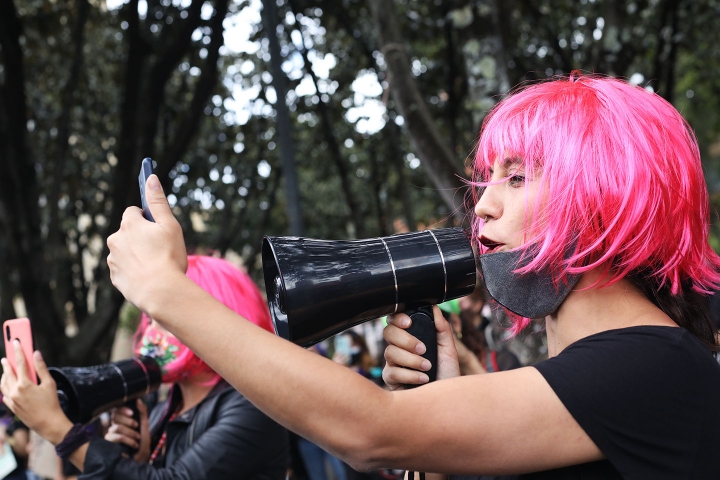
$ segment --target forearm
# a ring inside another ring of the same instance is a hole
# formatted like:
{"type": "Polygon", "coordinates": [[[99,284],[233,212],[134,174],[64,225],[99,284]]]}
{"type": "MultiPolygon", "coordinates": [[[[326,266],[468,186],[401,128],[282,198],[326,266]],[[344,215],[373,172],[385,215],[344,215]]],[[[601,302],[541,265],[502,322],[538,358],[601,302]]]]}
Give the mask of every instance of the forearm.
{"type": "Polygon", "coordinates": [[[344,367],[283,340],[240,318],[185,277],[174,277],[163,289],[161,295],[154,297],[149,313],[173,333],[259,408],[275,420],[339,455],[354,449],[352,442],[371,442],[381,429],[375,428],[393,396],[344,367]],[[344,429],[335,428],[339,424],[344,424],[344,429]],[[354,435],[345,435],[349,429],[354,435]]]}

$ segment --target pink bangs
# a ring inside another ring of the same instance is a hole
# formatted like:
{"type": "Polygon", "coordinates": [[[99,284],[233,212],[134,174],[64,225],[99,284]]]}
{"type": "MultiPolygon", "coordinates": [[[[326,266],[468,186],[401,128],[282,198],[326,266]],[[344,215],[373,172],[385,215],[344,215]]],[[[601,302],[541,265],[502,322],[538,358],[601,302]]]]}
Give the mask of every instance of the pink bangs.
{"type": "MultiPolygon", "coordinates": [[[[608,271],[605,280],[611,284],[632,273],[645,272],[661,285],[668,285],[673,294],[682,293],[682,283],[689,282],[696,291],[706,293],[720,286],[720,259],[709,246],[709,201],[696,140],[688,124],[673,106],[659,96],[616,79],[598,76],[584,76],[573,73],[570,77],[528,86],[504,100],[485,118],[476,153],[474,186],[482,188],[496,159],[519,158],[528,178],[539,180],[548,200],[542,205],[528,205],[528,232],[539,232],[533,237],[528,237],[525,248],[534,258],[523,271],[551,268],[559,281],[566,273],[581,273],[600,266],[608,271]],[[567,252],[568,245],[574,245],[574,250],[567,252]]],[[[476,218],[474,226],[476,232],[482,227],[482,221],[476,218]]]]}

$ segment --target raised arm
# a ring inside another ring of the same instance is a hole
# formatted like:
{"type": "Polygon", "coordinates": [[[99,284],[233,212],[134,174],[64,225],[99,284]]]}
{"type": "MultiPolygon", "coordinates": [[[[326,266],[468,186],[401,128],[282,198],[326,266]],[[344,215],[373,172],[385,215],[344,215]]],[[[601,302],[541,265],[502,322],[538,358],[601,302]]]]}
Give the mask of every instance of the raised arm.
{"type": "Polygon", "coordinates": [[[432,472],[501,474],[543,470],[602,458],[601,453],[564,407],[539,372],[532,368],[439,381],[413,390],[396,392],[385,391],[340,365],[306,351],[246,321],[217,301],[184,276],[185,250],[180,227],[172,215],[156,177],[148,179],[150,209],[157,223],[147,222],[136,207],[126,210],[120,230],[107,240],[111,252],[108,259],[113,282],[128,299],[167,328],[264,412],[282,424],[315,442],[359,469],[393,467],[432,472]]]}

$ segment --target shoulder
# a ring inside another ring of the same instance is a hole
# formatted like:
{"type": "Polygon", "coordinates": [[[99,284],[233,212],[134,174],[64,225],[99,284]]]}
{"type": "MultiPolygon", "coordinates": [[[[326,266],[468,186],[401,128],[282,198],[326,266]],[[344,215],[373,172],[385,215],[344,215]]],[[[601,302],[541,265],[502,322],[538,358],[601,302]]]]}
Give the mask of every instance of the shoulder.
{"type": "Polygon", "coordinates": [[[662,401],[671,404],[682,405],[687,403],[687,398],[697,396],[699,401],[720,404],[720,367],[711,354],[692,334],[679,327],[642,326],[608,331],[587,337],[570,345],[557,356],[540,363],[535,366],[570,410],[575,399],[585,401],[586,394],[599,395],[605,400],[613,400],[624,403],[635,400],[644,405],[651,397],[654,402],[662,401]]]}
{"type": "Polygon", "coordinates": [[[692,365],[698,368],[707,375],[720,375],[720,370],[710,351],[703,346],[701,342],[685,329],[678,327],[650,326],[639,326],[606,331],[586,337],[570,345],[557,356],[537,365],[542,374],[544,369],[555,364],[565,364],[575,362],[587,363],[600,361],[601,365],[622,367],[637,370],[659,365],[666,365],[673,370],[684,369],[692,365]]]}
{"type": "MultiPolygon", "coordinates": [[[[664,451],[678,454],[676,465],[698,458],[701,463],[706,444],[720,447],[720,367],[707,349],[685,329],[674,327],[642,326],[609,331],[587,337],[569,346],[557,356],[535,366],[574,418],[613,464],[620,463],[629,458],[639,458],[658,467],[658,471],[669,467],[652,452],[664,451]]],[[[683,465],[685,473],[691,467],[683,465]]]]}

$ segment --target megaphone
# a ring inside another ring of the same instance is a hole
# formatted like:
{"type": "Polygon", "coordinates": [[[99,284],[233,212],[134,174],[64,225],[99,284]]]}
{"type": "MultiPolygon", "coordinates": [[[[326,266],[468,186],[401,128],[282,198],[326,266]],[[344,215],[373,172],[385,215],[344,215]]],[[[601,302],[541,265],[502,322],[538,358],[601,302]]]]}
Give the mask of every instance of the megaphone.
{"type": "Polygon", "coordinates": [[[301,346],[308,347],[357,324],[385,315],[402,312],[410,314],[412,319],[411,333],[426,344],[426,356],[435,369],[437,361],[435,330],[430,306],[473,293],[476,282],[476,266],[474,254],[468,235],[462,228],[447,228],[350,241],[333,241],[294,237],[265,237],[262,246],[263,275],[272,319],[276,334],[301,346]]]}
{"type": "Polygon", "coordinates": [[[76,423],[87,424],[102,413],[157,390],[161,383],[161,369],[153,358],[143,356],[107,364],[87,367],[50,367],[49,370],[57,385],[58,398],[62,409],[71,422],[76,423]]]}

